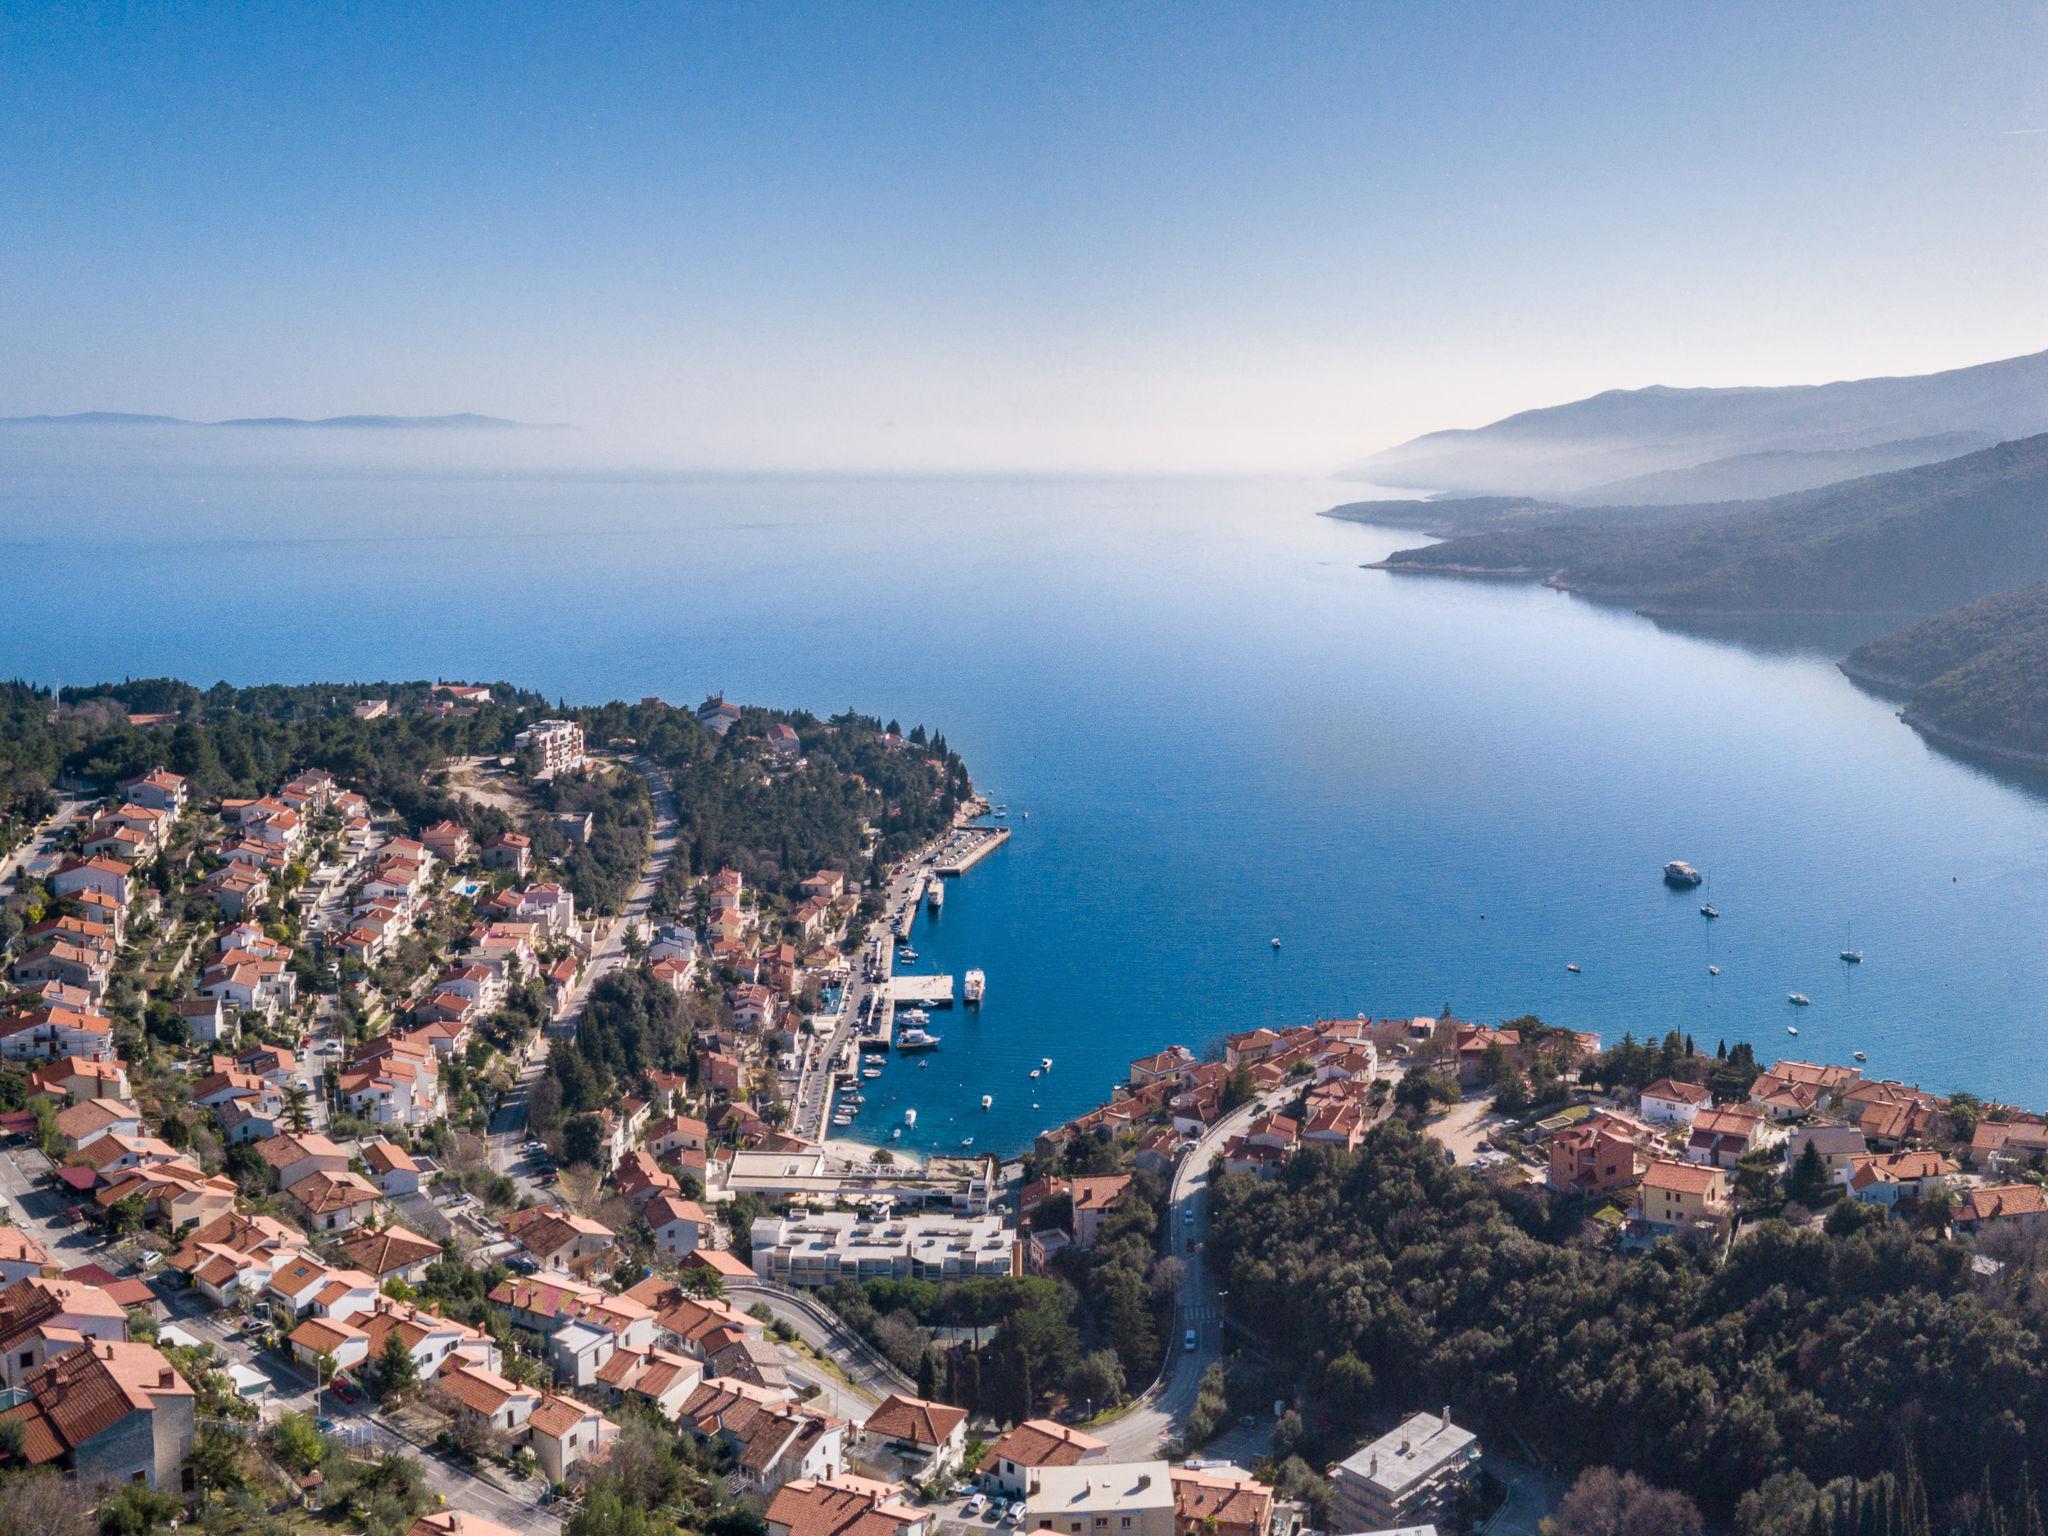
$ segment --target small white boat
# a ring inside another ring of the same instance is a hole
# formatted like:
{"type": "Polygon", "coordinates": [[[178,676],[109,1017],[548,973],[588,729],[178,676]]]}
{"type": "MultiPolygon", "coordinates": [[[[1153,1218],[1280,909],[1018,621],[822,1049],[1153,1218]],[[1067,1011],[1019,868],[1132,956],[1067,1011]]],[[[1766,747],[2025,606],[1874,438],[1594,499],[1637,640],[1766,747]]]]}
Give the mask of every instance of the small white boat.
{"type": "Polygon", "coordinates": [[[970,1005],[979,1005],[985,996],[986,986],[986,974],[980,967],[967,970],[964,979],[964,1000],[970,1005]]]}
{"type": "Polygon", "coordinates": [[[1053,1061],[1051,1057],[1041,1058],[1040,1067],[1042,1071],[1048,1072],[1052,1069],[1053,1061]]]}
{"type": "Polygon", "coordinates": [[[1277,937],[1273,937],[1270,942],[1273,949],[1277,950],[1281,948],[1281,940],[1277,937]]]}
{"type": "Polygon", "coordinates": [[[960,1144],[962,1148],[971,1148],[974,1144],[974,1136],[969,1136],[962,1139],[960,1144]]]}
{"type": "Polygon", "coordinates": [[[1791,1036],[1796,1036],[1800,1033],[1797,1027],[1787,1025],[1786,1030],[1787,1034],[1791,1036]]]}
{"type": "Polygon", "coordinates": [[[1702,905],[1699,910],[1702,916],[1710,920],[1717,919],[1720,915],[1718,911],[1710,902],[1702,905]]]}
{"type": "Polygon", "coordinates": [[[863,1070],[862,1077],[867,1080],[874,1080],[878,1079],[882,1076],[882,1072],[880,1068],[871,1067],[863,1070]]]}
{"type": "Polygon", "coordinates": [[[1575,962],[1569,962],[1566,967],[1567,972],[1571,974],[1581,974],[1581,967],[1575,962]]]}
{"type": "Polygon", "coordinates": [[[1030,819],[1031,813],[1027,810],[1020,813],[1022,819],[1030,819]]]}
{"type": "Polygon", "coordinates": [[[1708,967],[1710,975],[1718,976],[1721,972],[1721,968],[1717,965],[1711,965],[1708,967]]]}
{"type": "Polygon", "coordinates": [[[981,1109],[986,1112],[992,1108],[992,1095],[984,1094],[981,1098],[981,1109]]]}
{"type": "Polygon", "coordinates": [[[1040,1078],[1042,1074],[1042,1069],[1033,1068],[1029,1073],[1029,1077],[1034,1080],[1040,1078]]]}
{"type": "Polygon", "coordinates": [[[1795,1006],[1805,1007],[1810,1005],[1810,999],[1802,993],[1794,992],[1788,995],[1788,1002],[1795,1006]]]}
{"type": "Polygon", "coordinates": [[[898,949],[897,958],[914,963],[919,957],[917,950],[907,945],[898,949]]]}
{"type": "Polygon", "coordinates": [[[900,1139],[902,1134],[902,1127],[892,1128],[890,1139],[893,1141],[900,1139]]]}
{"type": "Polygon", "coordinates": [[[1860,1062],[1867,1060],[1865,1052],[1859,1050],[1853,1053],[1853,1059],[1860,1062]]]}
{"type": "Polygon", "coordinates": [[[904,1110],[903,1122],[905,1127],[915,1128],[919,1112],[914,1108],[904,1110]]]}

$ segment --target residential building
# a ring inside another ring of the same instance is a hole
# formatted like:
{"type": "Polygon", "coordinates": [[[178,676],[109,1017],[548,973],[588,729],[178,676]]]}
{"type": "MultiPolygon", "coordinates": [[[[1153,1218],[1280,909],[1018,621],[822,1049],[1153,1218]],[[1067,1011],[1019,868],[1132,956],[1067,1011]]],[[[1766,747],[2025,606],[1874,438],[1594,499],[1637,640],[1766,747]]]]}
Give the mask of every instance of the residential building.
{"type": "Polygon", "coordinates": [[[928,1516],[895,1500],[896,1489],[889,1484],[844,1474],[827,1480],[801,1479],[787,1483],[777,1491],[765,1514],[769,1536],[927,1536],[934,1526],[928,1516]]]}
{"type": "Polygon", "coordinates": [[[1732,1212],[1729,1176],[1721,1167],[1658,1158],[1644,1172],[1636,1205],[1631,1214],[1652,1236],[1686,1236],[1724,1231],[1732,1212]]]}
{"type": "Polygon", "coordinates": [[[544,1474],[552,1482],[562,1482],[570,1469],[581,1462],[601,1460],[618,1437],[618,1426],[599,1411],[572,1398],[547,1393],[528,1419],[528,1442],[544,1474]]]}
{"type": "Polygon", "coordinates": [[[1274,1489],[1236,1466],[1185,1467],[1172,1469],[1177,1536],[1267,1536],[1274,1514],[1274,1489]]]}
{"type": "Polygon", "coordinates": [[[1933,1189],[1945,1187],[1960,1171],[1952,1160],[1932,1150],[1920,1149],[1858,1158],[1850,1169],[1847,1184],[1851,1195],[1860,1201],[1890,1208],[1922,1198],[1933,1189]]]}
{"type": "Polygon", "coordinates": [[[1547,1148],[1549,1163],[1548,1183],[1551,1190],[1574,1195],[1598,1195],[1633,1186],[1649,1159],[1645,1148],[1650,1138],[1645,1129],[1617,1115],[1596,1113],[1551,1135],[1547,1148]]]}
{"type": "Polygon", "coordinates": [[[1025,1530],[1057,1532],[1059,1536],[1176,1536],[1176,1503],[1170,1468],[1165,1461],[1046,1466],[1033,1471],[1028,1479],[1025,1530]]]}
{"type": "Polygon", "coordinates": [[[876,1221],[848,1212],[820,1212],[807,1215],[765,1216],[756,1220],[751,1231],[754,1269],[766,1278],[801,1286],[829,1285],[843,1279],[857,1282],[876,1277],[945,1279],[1016,1273],[1016,1234],[998,1214],[978,1217],[917,1213],[876,1221]]]}
{"type": "Polygon", "coordinates": [[[1026,1420],[1004,1433],[991,1447],[981,1465],[981,1480],[1010,1497],[1023,1497],[1033,1473],[1047,1468],[1076,1466],[1084,1462],[1104,1462],[1107,1458],[1105,1443],[1078,1430],[1049,1419],[1026,1420]]]}
{"type": "Polygon", "coordinates": [[[1640,1099],[1640,1114],[1645,1121],[1654,1125],[1675,1125],[1690,1128],[1698,1111],[1711,1105],[1712,1093],[1702,1085],[1665,1078],[1652,1083],[1643,1089],[1640,1099]]]}
{"type": "Polygon", "coordinates": [[[2013,1232],[2029,1239],[2048,1233],[2048,1192],[2032,1183],[1972,1187],[1963,1192],[1954,1219],[1958,1231],[1974,1235],[1996,1232],[2013,1232]]]}
{"type": "Polygon", "coordinates": [[[1479,1461],[1477,1436],[1453,1424],[1447,1409],[1442,1415],[1414,1414],[1392,1431],[1367,1444],[1330,1469],[1334,1511],[1333,1529],[1349,1532],[1380,1530],[1430,1521],[1479,1461]]]}
{"type": "Polygon", "coordinates": [[[568,720],[551,719],[538,722],[516,734],[515,744],[520,748],[532,747],[540,758],[536,777],[545,778],[563,773],[580,771],[587,763],[584,732],[580,723],[568,720]]]}
{"type": "Polygon", "coordinates": [[[1797,1128],[1788,1135],[1783,1148],[1784,1168],[1788,1173],[1798,1164],[1808,1146],[1812,1146],[1823,1160],[1830,1182],[1846,1186],[1854,1165],[1870,1152],[1862,1131],[1858,1126],[1834,1125],[1812,1125],[1797,1128]]]}
{"type": "Polygon", "coordinates": [[[95,1340],[79,1344],[49,1361],[20,1384],[25,1398],[0,1412],[0,1423],[20,1425],[22,1458],[31,1466],[57,1464],[72,1470],[83,1486],[143,1482],[152,1488],[177,1490],[195,1439],[195,1397],[192,1389],[156,1348],[146,1344],[95,1340]]]}
{"type": "Polygon", "coordinates": [[[870,1462],[887,1462],[887,1476],[896,1481],[924,1481],[941,1475],[961,1462],[965,1449],[967,1410],[955,1406],[892,1393],[879,1404],[863,1423],[860,1438],[864,1454],[870,1462]]]}

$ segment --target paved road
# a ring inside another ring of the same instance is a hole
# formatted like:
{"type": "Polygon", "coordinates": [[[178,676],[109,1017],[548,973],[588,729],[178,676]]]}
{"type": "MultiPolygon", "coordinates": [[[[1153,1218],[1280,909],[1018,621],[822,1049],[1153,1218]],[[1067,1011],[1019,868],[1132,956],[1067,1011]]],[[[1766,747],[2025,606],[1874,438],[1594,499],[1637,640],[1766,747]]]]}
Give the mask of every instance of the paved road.
{"type": "MultiPolygon", "coordinates": [[[[1105,1442],[1112,1461],[1150,1459],[1175,1434],[1193,1408],[1204,1370],[1222,1357],[1222,1304],[1201,1251],[1189,1252],[1190,1242],[1207,1244],[1210,1165],[1228,1138],[1240,1134],[1270,1103],[1261,1098],[1241,1107],[1211,1127],[1177,1164],[1169,1201],[1169,1249],[1186,1266],[1159,1378],[1118,1417],[1087,1431],[1105,1442]],[[1189,1328],[1196,1332],[1196,1348],[1186,1350],[1182,1339],[1189,1328]]],[[[1283,1103],[1289,1096],[1284,1090],[1269,1097],[1272,1104],[1283,1103]]]]}
{"type": "Polygon", "coordinates": [[[915,1384],[844,1323],[831,1309],[803,1293],[765,1284],[728,1284],[727,1300],[744,1310],[760,1304],[794,1328],[801,1339],[842,1369],[858,1391],[875,1400],[893,1392],[914,1392],[915,1384]]]}
{"type": "Polygon", "coordinates": [[[22,866],[31,859],[49,851],[61,833],[80,818],[97,801],[68,798],[60,801],[58,810],[15,850],[0,860],[0,895],[11,894],[17,876],[22,866]]]}

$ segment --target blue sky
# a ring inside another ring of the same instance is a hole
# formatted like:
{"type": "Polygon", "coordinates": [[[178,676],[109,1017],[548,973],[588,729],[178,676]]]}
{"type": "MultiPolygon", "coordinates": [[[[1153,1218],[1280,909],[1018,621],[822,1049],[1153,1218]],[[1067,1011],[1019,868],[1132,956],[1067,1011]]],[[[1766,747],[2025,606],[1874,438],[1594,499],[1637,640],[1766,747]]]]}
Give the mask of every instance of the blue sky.
{"type": "Polygon", "coordinates": [[[572,423],[633,456],[714,467],[1320,471],[1411,434],[1616,386],[1784,382],[1934,369],[2048,346],[2048,131],[2048,46],[2042,4],[1347,5],[37,6],[0,4],[0,414],[103,408],[199,415],[471,410],[572,423]]]}

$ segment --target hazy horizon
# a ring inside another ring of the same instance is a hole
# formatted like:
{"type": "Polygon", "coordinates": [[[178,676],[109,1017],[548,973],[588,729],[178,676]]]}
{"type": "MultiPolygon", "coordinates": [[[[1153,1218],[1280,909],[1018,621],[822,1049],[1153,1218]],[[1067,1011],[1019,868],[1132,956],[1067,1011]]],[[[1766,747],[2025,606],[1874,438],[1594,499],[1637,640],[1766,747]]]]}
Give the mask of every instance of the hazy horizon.
{"type": "Polygon", "coordinates": [[[0,8],[0,83],[22,128],[0,150],[10,367],[0,379],[0,416],[118,410],[192,417],[479,413],[577,427],[579,457],[718,473],[1323,474],[1404,439],[1622,387],[1764,385],[1931,372],[2038,350],[2048,335],[2048,92],[2039,75],[2048,13],[1983,2],[1936,10],[1748,4],[1688,15],[1615,5],[1442,7],[695,7],[681,13],[512,9],[473,21],[392,10],[274,15],[0,8]]]}

